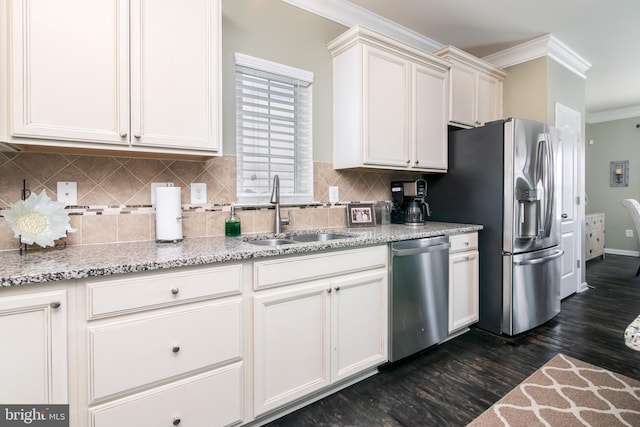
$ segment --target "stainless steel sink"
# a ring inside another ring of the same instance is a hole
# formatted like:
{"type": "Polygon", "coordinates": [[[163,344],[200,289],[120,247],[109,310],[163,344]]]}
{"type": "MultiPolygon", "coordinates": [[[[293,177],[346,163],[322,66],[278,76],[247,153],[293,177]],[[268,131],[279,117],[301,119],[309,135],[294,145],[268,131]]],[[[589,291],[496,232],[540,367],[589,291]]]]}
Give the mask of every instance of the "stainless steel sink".
{"type": "Polygon", "coordinates": [[[321,242],[333,240],[342,239],[353,237],[352,235],[326,232],[310,232],[312,233],[291,234],[278,238],[277,237],[271,238],[249,238],[245,240],[248,243],[256,245],[267,246],[289,245],[290,244],[314,242],[321,242]]]}
{"type": "Polygon", "coordinates": [[[333,233],[327,233],[323,232],[321,233],[309,233],[293,235],[286,237],[289,239],[298,242],[313,242],[334,240],[339,239],[343,239],[351,237],[350,235],[339,234],[333,233]]]}
{"type": "Polygon", "coordinates": [[[292,240],[280,238],[272,238],[268,239],[265,239],[247,240],[248,243],[256,245],[265,246],[275,246],[282,245],[295,244],[296,242],[292,240]]]}

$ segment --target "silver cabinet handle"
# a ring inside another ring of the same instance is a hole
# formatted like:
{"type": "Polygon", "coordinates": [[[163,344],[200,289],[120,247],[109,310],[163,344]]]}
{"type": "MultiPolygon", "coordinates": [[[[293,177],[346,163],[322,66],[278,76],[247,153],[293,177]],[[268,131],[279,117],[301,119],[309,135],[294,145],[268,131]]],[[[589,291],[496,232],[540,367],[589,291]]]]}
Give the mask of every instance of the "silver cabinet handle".
{"type": "Polygon", "coordinates": [[[180,346],[176,346],[178,345],[172,347],[172,352],[174,353],[178,353],[180,350],[180,346]]]}
{"type": "Polygon", "coordinates": [[[175,287],[171,289],[171,293],[174,295],[177,295],[179,292],[179,288],[175,287]]]}
{"type": "Polygon", "coordinates": [[[175,426],[179,425],[181,421],[182,420],[178,417],[174,417],[172,421],[172,424],[175,426]]]}
{"type": "Polygon", "coordinates": [[[568,218],[568,214],[564,213],[566,214],[562,214],[562,218],[564,219],[568,218]]]}
{"type": "Polygon", "coordinates": [[[134,136],[136,139],[140,139],[141,138],[141,134],[137,132],[135,134],[134,132],[134,136]]]}
{"type": "Polygon", "coordinates": [[[120,137],[122,138],[126,138],[128,134],[126,134],[128,133],[123,131],[121,132],[120,133],[120,137]]]}
{"type": "Polygon", "coordinates": [[[332,289],[330,288],[326,291],[330,294],[332,291],[332,289]]]}
{"type": "Polygon", "coordinates": [[[56,309],[60,307],[61,306],[61,302],[57,301],[54,301],[49,304],[52,309],[56,309]]]}

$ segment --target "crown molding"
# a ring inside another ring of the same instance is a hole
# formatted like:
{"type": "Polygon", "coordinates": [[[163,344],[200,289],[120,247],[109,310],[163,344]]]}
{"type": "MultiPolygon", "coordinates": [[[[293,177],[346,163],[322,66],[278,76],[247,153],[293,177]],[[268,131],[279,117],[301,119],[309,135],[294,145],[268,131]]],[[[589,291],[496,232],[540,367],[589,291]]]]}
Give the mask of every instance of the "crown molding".
{"type": "Polygon", "coordinates": [[[505,68],[545,56],[549,57],[584,79],[586,79],[586,71],[591,68],[591,64],[551,34],[547,34],[540,37],[482,58],[499,68],[505,68]]]}
{"type": "Polygon", "coordinates": [[[626,119],[636,117],[640,117],[640,106],[633,107],[628,107],[619,109],[611,110],[595,113],[586,113],[586,122],[590,124],[610,121],[626,119]]]}
{"type": "Polygon", "coordinates": [[[444,45],[421,34],[400,25],[383,17],[345,0],[280,0],[284,2],[351,28],[356,25],[361,25],[379,33],[406,43],[411,46],[422,50],[431,53],[443,47],[444,45]]]}

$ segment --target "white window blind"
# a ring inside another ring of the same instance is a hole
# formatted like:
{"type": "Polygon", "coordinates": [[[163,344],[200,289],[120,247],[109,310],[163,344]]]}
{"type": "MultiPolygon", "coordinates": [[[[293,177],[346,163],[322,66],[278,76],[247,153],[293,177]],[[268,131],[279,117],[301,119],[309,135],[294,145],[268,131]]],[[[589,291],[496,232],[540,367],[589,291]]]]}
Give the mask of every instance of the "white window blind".
{"type": "Polygon", "coordinates": [[[237,158],[237,201],[242,204],[261,204],[269,202],[274,175],[279,175],[281,203],[304,203],[313,201],[312,121],[312,73],[244,55],[236,54],[236,136],[237,158]]]}

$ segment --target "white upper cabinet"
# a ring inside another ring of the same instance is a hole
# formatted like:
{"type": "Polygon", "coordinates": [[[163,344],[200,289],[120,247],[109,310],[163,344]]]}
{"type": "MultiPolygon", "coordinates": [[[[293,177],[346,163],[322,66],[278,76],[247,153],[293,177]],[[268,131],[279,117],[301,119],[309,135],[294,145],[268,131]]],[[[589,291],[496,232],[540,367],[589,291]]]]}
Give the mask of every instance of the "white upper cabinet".
{"type": "Polygon", "coordinates": [[[43,145],[67,148],[93,148],[128,151],[165,152],[208,155],[220,154],[220,0],[106,0],[98,2],[84,2],[72,0],[11,0],[7,15],[10,26],[8,51],[10,100],[7,139],[10,143],[28,145],[43,145]]]}
{"type": "MultiPolygon", "coordinates": [[[[410,104],[409,84],[410,80],[411,63],[404,59],[380,49],[364,45],[363,52],[363,86],[363,138],[366,142],[363,146],[363,159],[365,164],[404,168],[411,155],[409,144],[410,104]]],[[[334,78],[340,78],[340,74],[336,74],[334,78]]],[[[336,116],[333,120],[340,120],[336,116]]]]}
{"type": "Polygon", "coordinates": [[[359,26],[355,26],[327,45],[333,57],[334,169],[369,168],[446,172],[447,166],[448,71],[450,64],[429,54],[359,26]]]}
{"type": "Polygon", "coordinates": [[[481,126],[488,122],[502,118],[502,82],[506,75],[503,71],[463,51],[452,46],[448,46],[434,53],[452,63],[450,74],[450,105],[448,119],[452,124],[468,127],[474,127],[481,126]]]}

